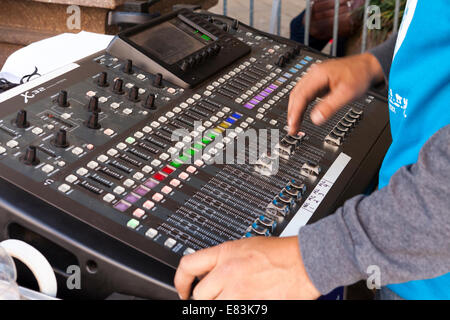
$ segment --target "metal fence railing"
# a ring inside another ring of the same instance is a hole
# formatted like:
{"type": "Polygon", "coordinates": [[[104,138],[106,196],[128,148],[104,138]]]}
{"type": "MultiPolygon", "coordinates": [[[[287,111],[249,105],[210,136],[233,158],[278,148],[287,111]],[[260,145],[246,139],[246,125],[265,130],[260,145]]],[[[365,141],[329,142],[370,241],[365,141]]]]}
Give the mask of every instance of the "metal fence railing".
{"type": "MultiPolygon", "coordinates": [[[[271,15],[269,28],[269,32],[275,34],[280,35],[281,27],[282,9],[282,0],[273,0],[272,5],[271,15]]],[[[333,40],[331,52],[333,56],[336,56],[339,30],[339,14],[340,2],[339,0],[335,0],[333,31],[333,40]]],[[[361,52],[365,52],[367,48],[368,27],[367,25],[369,14],[370,4],[370,0],[365,0],[364,9],[363,26],[362,30],[361,52]]],[[[312,0],[306,0],[305,27],[305,45],[309,45],[310,30],[312,6],[312,0]]],[[[393,31],[397,32],[399,27],[400,5],[402,0],[396,0],[395,4],[394,19],[393,31]]],[[[249,0],[249,23],[253,28],[254,22],[254,0],[249,0]]],[[[223,14],[227,16],[228,8],[228,0],[223,0],[223,14]]]]}

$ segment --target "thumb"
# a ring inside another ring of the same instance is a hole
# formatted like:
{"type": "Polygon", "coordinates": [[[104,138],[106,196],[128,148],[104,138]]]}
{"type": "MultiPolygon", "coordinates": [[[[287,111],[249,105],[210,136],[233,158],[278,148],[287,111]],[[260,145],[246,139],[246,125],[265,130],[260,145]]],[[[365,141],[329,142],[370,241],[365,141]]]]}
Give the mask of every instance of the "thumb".
{"type": "Polygon", "coordinates": [[[344,86],[338,86],[323,98],[321,100],[314,108],[311,112],[310,116],[313,123],[317,125],[321,125],[333,115],[341,108],[348,103],[353,100],[354,96],[354,92],[345,88],[344,86]]]}

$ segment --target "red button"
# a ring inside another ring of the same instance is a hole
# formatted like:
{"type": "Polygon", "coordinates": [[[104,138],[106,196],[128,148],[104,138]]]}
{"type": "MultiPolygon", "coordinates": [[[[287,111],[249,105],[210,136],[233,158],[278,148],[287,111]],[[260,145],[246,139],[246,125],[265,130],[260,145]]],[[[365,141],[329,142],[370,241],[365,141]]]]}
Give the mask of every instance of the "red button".
{"type": "Polygon", "coordinates": [[[166,177],[166,176],[159,172],[155,174],[154,173],[153,178],[159,181],[163,181],[166,177]]]}
{"type": "Polygon", "coordinates": [[[167,166],[163,168],[162,171],[167,174],[170,175],[173,171],[174,173],[174,169],[171,168],[167,166]]]}

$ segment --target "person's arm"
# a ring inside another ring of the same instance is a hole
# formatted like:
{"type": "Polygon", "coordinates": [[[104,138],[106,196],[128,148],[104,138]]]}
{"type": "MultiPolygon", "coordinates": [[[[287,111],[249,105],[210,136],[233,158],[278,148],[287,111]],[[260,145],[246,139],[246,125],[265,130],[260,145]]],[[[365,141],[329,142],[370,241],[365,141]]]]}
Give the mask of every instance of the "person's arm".
{"type": "Polygon", "coordinates": [[[369,52],[376,57],[382,68],[385,79],[385,83],[388,84],[389,82],[389,76],[395,50],[398,34],[399,33],[394,33],[391,37],[381,44],[373,49],[369,50],[369,52]]]}
{"type": "Polygon", "coordinates": [[[450,171],[450,124],[433,136],[422,148],[417,163],[401,168],[391,179],[389,185],[369,196],[357,196],[349,200],[334,214],[313,224],[302,227],[298,236],[302,258],[309,277],[317,289],[324,294],[339,286],[351,284],[368,277],[367,268],[372,265],[379,267],[381,274],[381,284],[384,285],[437,277],[450,271],[450,195],[449,191],[450,171]]]}

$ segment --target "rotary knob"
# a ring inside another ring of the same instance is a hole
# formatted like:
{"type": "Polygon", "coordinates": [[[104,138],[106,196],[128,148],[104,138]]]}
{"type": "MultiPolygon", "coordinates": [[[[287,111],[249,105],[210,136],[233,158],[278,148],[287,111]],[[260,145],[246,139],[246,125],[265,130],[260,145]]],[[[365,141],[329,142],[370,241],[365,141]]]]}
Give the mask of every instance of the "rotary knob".
{"type": "Polygon", "coordinates": [[[96,130],[101,128],[101,126],[99,123],[99,116],[97,112],[93,112],[90,116],[89,118],[86,122],[86,126],[91,129],[95,129],[96,130]]]}
{"type": "Polygon", "coordinates": [[[135,86],[131,88],[128,93],[128,99],[132,102],[138,102],[140,100],[139,97],[139,88],[135,86]]]}
{"type": "Polygon", "coordinates": [[[24,156],[21,159],[25,165],[35,166],[40,163],[40,161],[37,156],[37,148],[34,146],[29,146],[25,152],[24,156]]]}
{"type": "Polygon", "coordinates": [[[59,94],[57,99],[57,103],[59,107],[65,108],[69,107],[68,98],[68,96],[67,91],[63,90],[61,90],[59,94]]]}
{"type": "Polygon", "coordinates": [[[109,84],[107,80],[107,76],[108,76],[107,72],[102,72],[97,79],[97,85],[100,87],[107,87],[109,84]]]}
{"type": "Polygon", "coordinates": [[[27,120],[27,112],[24,110],[20,110],[17,114],[14,124],[19,128],[26,128],[30,126],[30,124],[27,120]]]}
{"type": "Polygon", "coordinates": [[[92,97],[91,97],[87,107],[88,111],[93,112],[100,112],[100,108],[98,106],[98,97],[94,96],[92,97]]]}
{"type": "Polygon", "coordinates": [[[153,83],[153,86],[159,88],[163,87],[162,86],[163,75],[161,73],[157,73],[155,76],[153,83]]]}
{"type": "Polygon", "coordinates": [[[129,74],[133,74],[133,64],[132,60],[128,59],[129,60],[126,60],[123,70],[124,73],[129,74]]]}
{"type": "Polygon", "coordinates": [[[53,141],[53,145],[54,145],[59,148],[67,148],[69,145],[69,143],[67,139],[67,134],[66,130],[62,129],[60,129],[57,133],[53,141]]]}
{"type": "Polygon", "coordinates": [[[120,95],[124,94],[123,87],[123,80],[121,79],[116,79],[114,82],[113,92],[120,95]]]}
{"type": "Polygon", "coordinates": [[[147,109],[154,110],[156,109],[155,103],[156,97],[154,94],[149,94],[146,99],[143,106],[147,109]]]}

